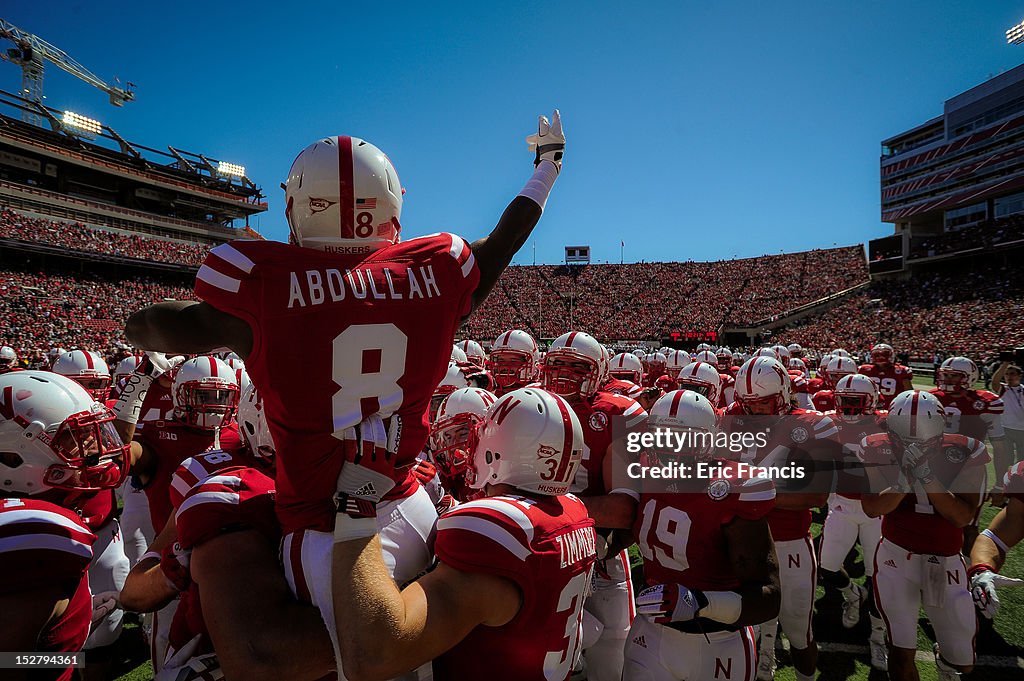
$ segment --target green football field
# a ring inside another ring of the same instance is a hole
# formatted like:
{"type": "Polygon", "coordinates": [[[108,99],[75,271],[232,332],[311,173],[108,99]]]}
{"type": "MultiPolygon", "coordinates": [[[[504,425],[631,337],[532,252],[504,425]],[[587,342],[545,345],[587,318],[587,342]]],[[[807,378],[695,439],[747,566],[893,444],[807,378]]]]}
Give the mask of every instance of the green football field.
{"type": "MultiPolygon", "coordinates": [[[[828,595],[819,586],[814,623],[814,632],[820,648],[818,678],[822,681],[882,681],[888,678],[886,674],[871,669],[867,649],[867,642],[870,631],[866,608],[858,626],[850,631],[840,625],[840,604],[838,596],[828,595]]],[[[970,680],[1001,681],[1024,680],[1024,588],[1000,590],[1002,607],[994,624],[982,620],[977,637],[978,662],[973,673],[965,678],[970,680]]],[[[148,649],[137,626],[129,624],[118,645],[118,657],[115,673],[118,681],[144,681],[152,678],[151,666],[148,660],[148,649]]],[[[932,681],[937,678],[931,652],[934,636],[922,612],[919,619],[918,644],[918,668],[922,681],[932,681]]],[[[1013,577],[1024,578],[1024,548],[1019,547],[1010,553],[1001,573],[1013,577]]],[[[795,676],[786,651],[778,655],[779,668],[775,676],[778,681],[795,681],[795,676]]],[[[858,545],[857,559],[850,572],[857,582],[863,583],[863,556],[858,545]]],[[[986,528],[998,510],[986,504],[981,515],[980,528],[986,528]]],[[[634,546],[631,552],[635,565],[641,561],[634,546]]],[[[811,531],[816,536],[820,535],[821,525],[816,522],[811,531]]],[[[917,389],[929,389],[931,384],[914,384],[917,389]]]]}

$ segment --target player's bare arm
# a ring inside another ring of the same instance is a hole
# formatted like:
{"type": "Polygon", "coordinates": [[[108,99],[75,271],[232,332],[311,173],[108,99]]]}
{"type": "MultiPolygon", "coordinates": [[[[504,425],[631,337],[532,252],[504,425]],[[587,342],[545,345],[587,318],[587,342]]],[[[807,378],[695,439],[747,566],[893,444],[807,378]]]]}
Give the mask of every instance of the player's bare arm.
{"type": "Polygon", "coordinates": [[[178,354],[198,354],[210,352],[220,348],[230,348],[245,360],[251,351],[253,342],[252,333],[248,323],[232,315],[219,310],[204,302],[174,301],[154,304],[133,314],[126,323],[125,334],[129,342],[142,349],[178,354]]]}
{"type": "Polygon", "coordinates": [[[153,612],[163,607],[179,595],[180,591],[165,575],[161,567],[161,552],[176,541],[177,535],[173,514],[148,547],[148,551],[130,571],[120,592],[119,601],[126,610],[137,612],[153,612]]]}
{"type": "Polygon", "coordinates": [[[996,571],[1000,570],[1006,558],[1005,550],[996,543],[997,539],[1004,547],[1011,548],[1024,539],[1024,502],[1016,498],[1011,498],[1006,507],[999,511],[993,519],[986,533],[979,534],[972,548],[970,556],[971,565],[985,564],[991,566],[996,571]],[[990,537],[988,533],[995,534],[995,539],[990,537]]]}
{"type": "MultiPolygon", "coordinates": [[[[0,597],[0,611],[8,615],[0,618],[0,650],[29,652],[37,649],[39,637],[47,623],[62,615],[69,602],[65,587],[58,585],[49,585],[44,587],[6,594],[0,597]]],[[[28,670],[4,669],[3,678],[13,681],[32,678],[28,670]]]]}
{"type": "Polygon", "coordinates": [[[335,544],[333,573],[348,575],[347,584],[335,598],[340,648],[346,677],[352,681],[373,681],[387,679],[412,670],[440,655],[462,640],[477,626],[501,626],[515,617],[521,606],[521,593],[511,581],[493,575],[461,572],[443,564],[400,591],[389,574],[383,561],[379,538],[375,536],[369,539],[358,539],[335,544]],[[387,650],[387,655],[375,654],[379,650],[387,650]]]}
{"type": "Polygon", "coordinates": [[[201,544],[193,550],[190,567],[193,579],[199,587],[205,621],[225,677],[229,679],[302,681],[320,678],[334,670],[334,653],[325,627],[317,609],[297,602],[292,597],[277,560],[275,548],[257,530],[245,530],[221,535],[201,544]]]}
{"type": "Polygon", "coordinates": [[[526,242],[540,218],[549,193],[560,171],[565,142],[559,111],[555,109],[550,122],[544,115],[539,120],[538,133],[527,138],[531,148],[536,154],[534,175],[520,193],[506,208],[494,229],[489,235],[474,242],[471,246],[480,274],[480,281],[473,298],[474,308],[482,303],[516,253],[526,242]]]}
{"type": "Polygon", "coordinates": [[[909,485],[904,476],[900,479],[901,473],[896,465],[881,467],[868,464],[864,469],[867,475],[870,489],[879,491],[865,492],[862,497],[862,508],[869,517],[879,517],[892,512],[897,508],[906,495],[909,485]]]}
{"type": "Polygon", "coordinates": [[[777,561],[772,538],[766,519],[750,520],[736,518],[724,528],[732,570],[744,585],[737,591],[742,599],[742,609],[736,625],[753,625],[778,617],[781,601],[781,593],[777,561]]]}
{"type": "MultiPolygon", "coordinates": [[[[621,460],[616,465],[616,446],[613,442],[608,447],[602,463],[603,473],[607,494],[598,496],[580,497],[584,504],[589,514],[594,520],[597,527],[612,529],[628,529],[632,528],[637,512],[637,499],[629,494],[612,489],[616,467],[621,466],[620,470],[625,470],[625,465],[621,460]]],[[[623,447],[618,447],[618,451],[624,451],[623,447]]]]}
{"type": "Polygon", "coordinates": [[[981,492],[968,492],[963,490],[978,489],[984,484],[986,472],[982,466],[974,466],[964,469],[955,481],[956,492],[949,490],[935,477],[926,482],[922,481],[923,488],[928,493],[929,500],[937,512],[956,527],[962,528],[972,524],[978,508],[982,500],[981,492]]]}

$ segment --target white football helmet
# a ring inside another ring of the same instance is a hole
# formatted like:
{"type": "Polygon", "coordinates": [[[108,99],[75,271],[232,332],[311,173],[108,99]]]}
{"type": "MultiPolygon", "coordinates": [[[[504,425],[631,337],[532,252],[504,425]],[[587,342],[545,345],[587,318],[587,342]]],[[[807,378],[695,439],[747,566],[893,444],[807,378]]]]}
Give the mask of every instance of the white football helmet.
{"type": "Polygon", "coordinates": [[[927,445],[936,442],[942,437],[945,427],[945,412],[943,406],[933,394],[925,391],[907,390],[896,396],[890,404],[886,424],[890,433],[903,444],[916,443],[927,445]]]}
{"type": "Polygon", "coordinates": [[[974,383],[978,381],[979,373],[977,366],[974,361],[966,357],[957,356],[950,357],[943,361],[938,370],[938,380],[939,388],[945,391],[969,390],[973,388],[974,383]]]}
{"type": "Polygon", "coordinates": [[[622,380],[627,380],[639,384],[641,380],[643,372],[643,367],[639,359],[633,353],[620,353],[611,358],[609,372],[611,377],[622,380]]]}
{"type": "Polygon", "coordinates": [[[851,356],[849,352],[842,348],[838,348],[831,351],[832,356],[849,357],[851,356]]]}
{"type": "Polygon", "coordinates": [[[244,361],[234,353],[230,354],[235,356],[228,357],[223,360],[234,372],[240,369],[244,369],[245,365],[244,361]]]}
{"type": "Polygon", "coordinates": [[[481,368],[486,368],[487,357],[483,348],[477,341],[467,339],[456,344],[456,347],[460,348],[464,353],[468,361],[481,368]]]}
{"type": "Polygon", "coordinates": [[[507,484],[530,493],[555,496],[567,493],[582,460],[584,443],[582,427],[571,407],[563,398],[543,390],[525,388],[509,393],[490,406],[477,430],[471,465],[466,472],[467,485],[474,489],[481,489],[487,484],[507,484]]]}
{"type": "Polygon", "coordinates": [[[776,355],[783,366],[787,366],[790,358],[792,356],[789,349],[786,345],[776,344],[771,349],[775,351],[776,355]]]}
{"type": "Polygon", "coordinates": [[[779,361],[769,356],[755,356],[747,361],[737,373],[735,381],[735,399],[739,402],[746,413],[753,415],[780,415],[786,413],[790,406],[790,393],[791,377],[779,361]]]}
{"type": "Polygon", "coordinates": [[[646,355],[649,350],[645,347],[638,347],[633,350],[632,353],[634,355],[639,359],[646,355]]]}
{"type": "Polygon", "coordinates": [[[73,350],[59,356],[51,369],[53,372],[70,378],[78,383],[98,401],[103,401],[107,399],[112,379],[107,364],[99,354],[91,351],[73,350]]]}
{"type": "MultiPolygon", "coordinates": [[[[234,370],[235,379],[239,389],[239,394],[240,396],[251,386],[251,380],[244,366],[240,366],[234,370]]],[[[241,402],[241,397],[239,399],[241,402]]]]}
{"type": "Polygon", "coordinates": [[[14,349],[9,346],[2,346],[0,349],[0,370],[12,368],[17,360],[17,355],[14,349]]]}
{"type": "MultiPolygon", "coordinates": [[[[691,363],[690,354],[684,350],[670,350],[666,356],[665,373],[674,380],[677,380],[680,373],[683,369],[691,363]]],[[[637,379],[634,383],[640,383],[637,379]]]]}
{"type": "Polygon", "coordinates": [[[829,361],[835,356],[830,353],[826,353],[820,358],[817,370],[817,377],[825,378],[826,371],[829,361]]]}
{"type": "Polygon", "coordinates": [[[764,357],[773,358],[778,360],[779,357],[775,349],[771,347],[762,347],[757,350],[752,357],[764,357]]]}
{"type": "Polygon", "coordinates": [[[515,386],[521,387],[535,380],[537,376],[537,368],[540,361],[540,352],[535,340],[528,332],[515,329],[500,334],[493,343],[487,365],[498,387],[505,389],[515,386]]]}
{"type": "Polygon", "coordinates": [[[139,357],[132,355],[121,360],[115,368],[114,378],[114,382],[118,382],[123,378],[133,373],[142,361],[141,357],[139,357]]]}
{"type": "Polygon", "coordinates": [[[874,414],[878,399],[878,389],[872,380],[863,374],[853,373],[843,377],[834,385],[835,411],[841,416],[844,421],[859,421],[863,416],[874,414]]]}
{"type": "Polygon", "coordinates": [[[713,405],[718,405],[722,391],[722,378],[716,366],[705,362],[692,362],[682,369],[676,380],[679,390],[685,390],[698,393],[706,398],[713,405]]]}
{"type": "Polygon", "coordinates": [[[713,350],[711,345],[707,343],[702,343],[697,345],[696,350],[697,353],[704,351],[711,351],[713,350]]]}
{"type": "Polygon", "coordinates": [[[825,369],[825,373],[831,386],[835,386],[842,377],[852,374],[857,373],[858,368],[856,363],[851,357],[833,356],[829,361],[825,369]]]}
{"type": "Polygon", "coordinates": [[[665,354],[660,352],[653,352],[646,355],[641,360],[643,366],[646,372],[652,376],[659,376],[664,375],[667,364],[667,358],[665,354]]]}
{"type": "Polygon", "coordinates": [[[276,448],[271,435],[261,399],[255,386],[250,383],[246,389],[242,391],[239,401],[237,418],[239,429],[246,444],[254,456],[264,460],[269,464],[273,462],[276,455],[276,448]]]}
{"type": "Polygon", "coordinates": [[[461,388],[449,394],[440,405],[430,432],[431,455],[442,474],[449,478],[455,478],[465,473],[471,463],[472,439],[476,428],[483,420],[487,409],[499,399],[491,392],[478,388],[461,388]]]}
{"type": "Polygon", "coordinates": [[[602,346],[589,334],[582,332],[570,332],[562,335],[553,341],[546,354],[541,370],[542,385],[545,390],[564,397],[590,397],[599,389],[604,353],[602,346]]]}
{"type": "Polygon", "coordinates": [[[721,347],[716,353],[716,366],[718,367],[719,371],[723,373],[728,372],[732,365],[734,356],[730,349],[726,347],[721,347]]]}
{"type": "Polygon", "coordinates": [[[47,371],[20,371],[0,375],[0,492],[17,496],[35,495],[54,488],[69,491],[69,501],[80,493],[118,487],[127,469],[127,446],[123,443],[114,426],[115,415],[104,405],[96,401],[81,385],[67,377],[47,371]]]}
{"type": "Polygon", "coordinates": [[[175,417],[190,426],[203,429],[214,429],[228,424],[236,413],[239,397],[239,388],[235,374],[225,362],[211,355],[204,355],[184,361],[178,368],[172,383],[172,398],[175,417]]]}
{"type": "Polygon", "coordinates": [[[894,362],[895,356],[894,348],[890,345],[885,343],[879,343],[872,347],[870,351],[871,360],[873,364],[885,366],[894,362]]]}
{"type": "Polygon", "coordinates": [[[691,390],[679,389],[664,394],[653,404],[649,413],[651,426],[666,427],[677,433],[684,431],[695,431],[709,434],[713,437],[693,437],[689,442],[698,445],[688,451],[676,451],[675,446],[663,451],[652,452],[662,459],[668,458],[691,457],[706,458],[711,456],[714,451],[713,435],[717,432],[717,415],[711,402],[702,394],[691,390]]]}
{"type": "Polygon", "coordinates": [[[706,363],[711,365],[717,367],[718,361],[716,353],[709,350],[704,350],[696,353],[693,357],[692,361],[706,363]]]}
{"type": "Polygon", "coordinates": [[[796,370],[802,373],[805,377],[809,377],[809,371],[804,361],[798,357],[791,357],[787,365],[788,370],[796,370]]]}
{"type": "Polygon", "coordinates": [[[439,384],[435,389],[431,397],[428,415],[428,422],[433,424],[439,409],[444,400],[451,394],[460,389],[472,387],[465,373],[456,363],[452,362],[448,366],[446,373],[439,384]]]}
{"type": "Polygon", "coordinates": [[[396,243],[400,240],[400,219],[404,193],[396,171],[389,158],[377,147],[359,138],[346,136],[335,136],[321,139],[305,148],[293,162],[285,185],[286,199],[286,216],[291,232],[292,241],[298,246],[336,253],[365,254],[396,243]]]}
{"type": "Polygon", "coordinates": [[[791,358],[802,358],[804,354],[804,350],[799,343],[790,343],[787,347],[790,353],[791,358]]]}

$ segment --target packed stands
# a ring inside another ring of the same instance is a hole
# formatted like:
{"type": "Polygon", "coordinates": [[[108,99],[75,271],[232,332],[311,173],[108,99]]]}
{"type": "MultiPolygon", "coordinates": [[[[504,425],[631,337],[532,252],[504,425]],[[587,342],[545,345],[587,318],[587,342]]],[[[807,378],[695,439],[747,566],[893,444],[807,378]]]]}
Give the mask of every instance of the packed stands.
{"type": "Polygon", "coordinates": [[[1024,240],[1024,215],[1014,215],[1000,220],[988,220],[962,229],[933,236],[911,238],[910,242],[909,257],[914,259],[946,255],[972,249],[987,249],[1008,244],[1014,242],[1024,240]]]}
{"type": "Polygon", "coordinates": [[[934,353],[964,353],[971,357],[985,358],[996,354],[999,349],[1024,345],[1024,330],[1016,319],[1018,311],[1024,309],[1024,284],[1012,268],[1005,267],[984,272],[974,268],[954,269],[915,277],[911,280],[874,282],[866,292],[855,295],[820,316],[777,334],[788,342],[797,342],[808,348],[827,349],[841,346],[851,350],[865,348],[884,340],[916,360],[930,360],[934,353]]]}
{"type": "Polygon", "coordinates": [[[79,252],[198,267],[210,248],[209,244],[192,243],[149,236],[131,235],[95,228],[79,223],[56,221],[27,216],[9,209],[1,209],[0,214],[0,239],[9,239],[28,243],[45,244],[79,252]]]}

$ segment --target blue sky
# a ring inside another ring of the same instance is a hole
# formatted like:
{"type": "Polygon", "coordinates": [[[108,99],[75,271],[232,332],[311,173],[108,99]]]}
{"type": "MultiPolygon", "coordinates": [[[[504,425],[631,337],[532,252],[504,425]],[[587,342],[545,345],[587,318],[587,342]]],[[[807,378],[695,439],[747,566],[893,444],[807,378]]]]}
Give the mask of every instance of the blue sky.
{"type": "MultiPolygon", "coordinates": [[[[7,2],[2,17],[65,50],[98,75],[137,82],[137,100],[118,110],[108,105],[105,95],[51,66],[47,73],[47,104],[101,119],[131,140],[159,149],[171,145],[243,164],[268,197],[271,211],[258,218],[258,227],[268,238],[286,238],[279,185],[297,151],[322,135],[351,134],[371,140],[390,155],[407,190],[402,222],[408,235],[450,230],[471,239],[486,234],[533,169],[523,138],[535,127],[537,114],[561,108],[569,144],[563,171],[542,221],[516,262],[545,262],[558,262],[566,244],[590,244],[595,261],[618,261],[620,240],[625,241],[625,260],[717,259],[863,242],[893,231],[879,220],[878,154],[881,140],[941,113],[942,101],[1024,61],[1024,47],[1005,46],[1003,30],[1024,18],[1024,3],[994,2],[653,2],[640,7],[602,2],[430,3],[254,2],[243,3],[7,2]]],[[[0,62],[0,89],[17,90],[20,69],[0,62]]]]}

